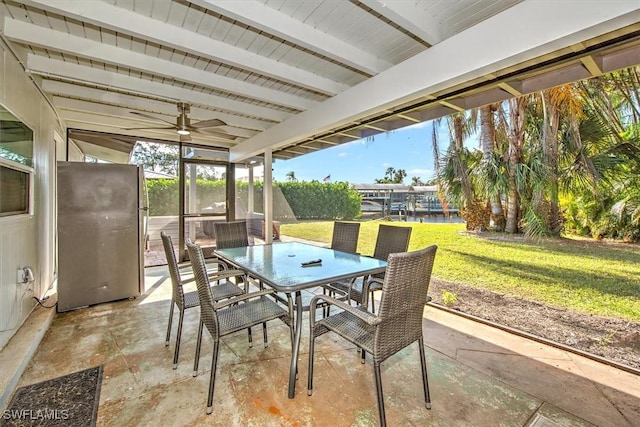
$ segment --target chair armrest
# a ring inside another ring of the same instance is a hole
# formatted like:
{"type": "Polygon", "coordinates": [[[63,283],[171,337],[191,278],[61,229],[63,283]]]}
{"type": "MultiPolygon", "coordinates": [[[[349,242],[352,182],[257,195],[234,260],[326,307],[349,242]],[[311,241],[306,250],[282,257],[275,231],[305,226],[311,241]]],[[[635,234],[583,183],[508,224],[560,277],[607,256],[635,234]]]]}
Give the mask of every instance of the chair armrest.
{"type": "Polygon", "coordinates": [[[210,278],[218,279],[234,277],[239,276],[245,276],[246,274],[243,270],[235,269],[226,269],[228,270],[224,270],[216,272],[212,272],[208,273],[208,274],[210,278]]]}
{"type": "Polygon", "coordinates": [[[363,285],[363,292],[368,292],[371,290],[380,290],[384,284],[384,280],[380,278],[376,278],[374,277],[366,281],[363,285]]]}
{"type": "Polygon", "coordinates": [[[311,328],[315,323],[315,313],[319,301],[323,301],[329,305],[333,305],[346,311],[368,324],[373,326],[379,324],[380,322],[379,318],[369,312],[362,310],[362,308],[352,306],[344,302],[332,297],[324,295],[318,295],[313,297],[310,303],[310,314],[309,316],[311,328]]]}
{"type": "Polygon", "coordinates": [[[384,283],[383,279],[375,278],[371,278],[363,283],[362,294],[362,305],[367,308],[368,302],[369,291],[379,290],[382,289],[383,283],[384,283]]]}
{"type": "Polygon", "coordinates": [[[235,297],[234,297],[215,303],[214,307],[216,310],[250,299],[275,293],[275,290],[265,290],[245,294],[235,297]]]}

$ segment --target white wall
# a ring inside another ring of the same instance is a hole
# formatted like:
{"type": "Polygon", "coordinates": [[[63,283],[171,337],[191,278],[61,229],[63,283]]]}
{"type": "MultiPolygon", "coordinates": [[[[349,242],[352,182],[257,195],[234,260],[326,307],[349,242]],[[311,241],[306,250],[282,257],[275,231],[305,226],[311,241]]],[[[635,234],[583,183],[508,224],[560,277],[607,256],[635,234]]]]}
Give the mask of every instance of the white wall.
{"type": "Polygon", "coordinates": [[[0,103],[34,131],[34,206],[33,215],[0,218],[0,349],[4,347],[29,315],[36,303],[31,296],[41,297],[53,284],[55,279],[55,229],[55,201],[56,191],[55,182],[56,156],[64,153],[64,147],[56,147],[55,139],[60,139],[66,133],[60,126],[53,110],[24,71],[22,67],[4,43],[0,41],[0,103]],[[36,275],[36,281],[32,285],[33,293],[24,292],[26,286],[17,286],[16,273],[17,269],[26,265],[32,266],[36,275]]]}

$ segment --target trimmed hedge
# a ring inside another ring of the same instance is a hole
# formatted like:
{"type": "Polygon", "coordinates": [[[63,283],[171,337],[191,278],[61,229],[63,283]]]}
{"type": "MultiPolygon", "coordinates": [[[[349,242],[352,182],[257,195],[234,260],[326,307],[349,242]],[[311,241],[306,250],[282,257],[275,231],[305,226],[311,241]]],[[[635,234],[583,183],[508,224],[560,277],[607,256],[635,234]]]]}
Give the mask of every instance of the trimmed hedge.
{"type": "MultiPolygon", "coordinates": [[[[322,183],[314,181],[312,182],[284,182],[274,183],[274,219],[282,220],[291,219],[321,219],[328,220],[341,219],[348,220],[353,219],[360,215],[361,197],[357,191],[350,188],[348,183],[322,183]]],[[[150,216],[178,215],[179,209],[178,205],[179,197],[178,187],[179,183],[178,179],[155,179],[146,181],[149,195],[150,216]]],[[[198,197],[196,208],[199,212],[216,200],[226,200],[225,180],[205,180],[197,179],[198,197]]],[[[248,182],[239,182],[236,187],[239,209],[246,208],[248,196],[248,182]]],[[[255,211],[262,212],[263,200],[263,187],[262,182],[255,182],[254,203],[255,211]]]]}

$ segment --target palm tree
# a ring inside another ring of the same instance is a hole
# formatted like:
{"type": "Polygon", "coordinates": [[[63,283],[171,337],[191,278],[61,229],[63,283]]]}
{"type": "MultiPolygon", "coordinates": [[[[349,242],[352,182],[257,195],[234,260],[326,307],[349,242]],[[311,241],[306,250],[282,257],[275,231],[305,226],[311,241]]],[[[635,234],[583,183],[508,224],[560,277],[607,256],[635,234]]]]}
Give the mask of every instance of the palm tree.
{"type": "Polygon", "coordinates": [[[509,119],[508,140],[509,144],[508,151],[508,173],[507,184],[508,188],[507,199],[507,214],[505,228],[506,233],[516,233],[519,231],[518,222],[520,210],[518,182],[522,182],[522,167],[521,162],[523,154],[525,126],[525,115],[526,97],[519,97],[508,100],[509,119]]]}
{"type": "Polygon", "coordinates": [[[297,177],[296,179],[295,173],[294,171],[290,171],[285,175],[286,179],[290,182],[297,182],[297,177]]]}
{"type": "Polygon", "coordinates": [[[500,185],[501,177],[502,156],[496,156],[496,126],[494,118],[494,112],[498,109],[496,104],[490,104],[479,108],[480,122],[480,143],[482,148],[483,154],[481,173],[482,177],[481,182],[490,204],[491,208],[491,216],[497,230],[504,230],[505,224],[505,216],[501,201],[501,197],[503,193],[502,185],[500,185]]]}

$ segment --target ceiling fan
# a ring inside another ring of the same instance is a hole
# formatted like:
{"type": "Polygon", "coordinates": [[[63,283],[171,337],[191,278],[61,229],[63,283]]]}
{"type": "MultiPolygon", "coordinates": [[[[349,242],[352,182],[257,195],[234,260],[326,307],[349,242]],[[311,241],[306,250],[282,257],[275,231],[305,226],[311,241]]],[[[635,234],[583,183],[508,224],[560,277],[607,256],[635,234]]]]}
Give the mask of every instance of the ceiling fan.
{"type": "Polygon", "coordinates": [[[130,111],[130,113],[145,118],[163,122],[170,126],[154,127],[145,127],[125,128],[125,130],[161,129],[174,129],[180,136],[180,141],[191,141],[191,133],[199,133],[213,136],[225,139],[232,140],[236,137],[228,134],[222,129],[209,130],[209,129],[227,125],[224,121],[217,119],[204,120],[192,123],[188,115],[190,112],[190,105],[185,102],[178,102],[177,107],[179,114],[176,119],[175,124],[158,117],[144,113],[135,111],[130,111]]]}

